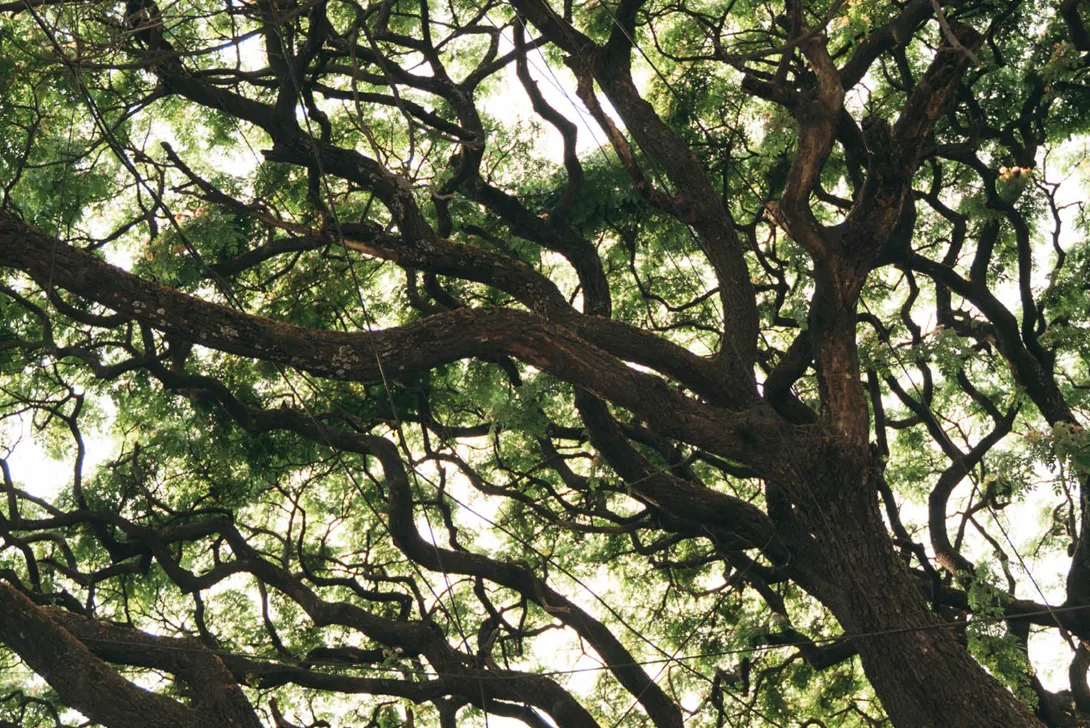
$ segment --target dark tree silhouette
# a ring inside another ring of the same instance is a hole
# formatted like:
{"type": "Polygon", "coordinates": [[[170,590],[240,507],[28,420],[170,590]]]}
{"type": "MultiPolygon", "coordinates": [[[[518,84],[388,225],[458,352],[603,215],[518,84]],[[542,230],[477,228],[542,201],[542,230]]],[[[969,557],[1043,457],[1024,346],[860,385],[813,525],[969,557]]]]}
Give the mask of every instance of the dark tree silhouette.
{"type": "Polygon", "coordinates": [[[531,726],[834,725],[980,728],[1090,725],[1089,437],[1082,430],[1090,384],[1090,250],[1082,238],[1082,140],[1090,129],[1089,43],[1083,3],[961,0],[791,2],[390,0],[159,1],[21,0],[0,4],[0,378],[5,509],[0,518],[0,642],[4,647],[0,725],[53,725],[160,726],[483,724],[503,716],[531,726]],[[42,491],[18,433],[29,433],[73,469],[59,493],[42,491]],[[1048,691],[1036,671],[1069,663],[1070,690],[1048,691]],[[1031,652],[1036,637],[1059,636],[1068,654],[1031,652]],[[1067,568],[1062,602],[1048,574],[1067,568]]]}

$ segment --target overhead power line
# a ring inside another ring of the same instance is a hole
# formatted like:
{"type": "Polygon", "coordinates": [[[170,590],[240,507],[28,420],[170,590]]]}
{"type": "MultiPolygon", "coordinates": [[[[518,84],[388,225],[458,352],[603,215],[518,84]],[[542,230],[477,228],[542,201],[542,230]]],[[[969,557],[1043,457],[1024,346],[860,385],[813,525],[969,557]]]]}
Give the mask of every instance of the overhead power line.
{"type": "MultiPolygon", "coordinates": [[[[519,673],[515,671],[482,670],[474,677],[486,680],[519,680],[531,676],[549,677],[601,672],[630,667],[644,667],[679,662],[689,662],[712,658],[761,654],[784,649],[810,647],[898,635],[967,627],[973,625],[993,624],[1036,617],[1073,613],[1090,610],[1090,605],[1069,605],[996,616],[974,617],[969,621],[946,621],[913,627],[895,628],[815,638],[808,640],[708,651],[685,655],[646,659],[625,663],[606,663],[587,667],[519,673]]],[[[154,649],[215,655],[303,668],[323,667],[393,673],[429,678],[466,678],[465,674],[425,670],[378,664],[367,665],[325,660],[320,661],[294,660],[285,657],[253,655],[225,650],[177,645],[156,645],[154,649]]],[[[139,643],[87,636],[80,640],[87,643],[134,646],[139,643]]]]}

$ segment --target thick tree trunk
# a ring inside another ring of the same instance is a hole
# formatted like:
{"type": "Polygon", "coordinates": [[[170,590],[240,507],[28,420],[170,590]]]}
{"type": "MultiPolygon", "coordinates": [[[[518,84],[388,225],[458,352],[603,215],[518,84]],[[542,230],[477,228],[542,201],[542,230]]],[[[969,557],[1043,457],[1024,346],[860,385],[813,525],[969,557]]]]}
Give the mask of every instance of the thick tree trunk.
{"type": "Polygon", "coordinates": [[[894,551],[880,515],[876,493],[869,481],[875,472],[872,468],[852,469],[842,461],[824,470],[823,482],[813,484],[812,508],[802,510],[821,546],[814,562],[820,564],[820,579],[825,584],[814,591],[820,600],[833,612],[847,633],[866,635],[855,642],[867,676],[896,728],[1042,728],[1030,709],[987,673],[927,606],[906,567],[894,551]]]}
{"type": "Polygon", "coordinates": [[[856,338],[858,297],[871,264],[867,246],[826,241],[827,258],[815,266],[816,287],[811,312],[814,360],[823,402],[818,425],[823,440],[813,448],[797,482],[786,484],[798,518],[814,538],[801,561],[798,580],[834,614],[847,633],[857,635],[856,645],[866,674],[896,728],[1042,728],[1032,711],[984,670],[926,604],[908,569],[895,553],[880,512],[876,482],[881,466],[869,447],[869,420],[866,396],[862,386],[856,338]]]}

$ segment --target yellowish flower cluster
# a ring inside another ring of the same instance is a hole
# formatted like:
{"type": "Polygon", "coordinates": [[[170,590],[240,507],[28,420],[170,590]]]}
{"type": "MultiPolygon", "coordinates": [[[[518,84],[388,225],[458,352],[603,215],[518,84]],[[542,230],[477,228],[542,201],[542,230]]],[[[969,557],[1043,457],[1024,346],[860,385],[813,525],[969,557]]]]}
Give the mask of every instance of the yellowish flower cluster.
{"type": "Polygon", "coordinates": [[[1027,177],[1032,174],[1032,168],[1015,166],[1011,167],[1001,166],[999,169],[1000,179],[1004,181],[1008,181],[1022,177],[1027,177]]]}

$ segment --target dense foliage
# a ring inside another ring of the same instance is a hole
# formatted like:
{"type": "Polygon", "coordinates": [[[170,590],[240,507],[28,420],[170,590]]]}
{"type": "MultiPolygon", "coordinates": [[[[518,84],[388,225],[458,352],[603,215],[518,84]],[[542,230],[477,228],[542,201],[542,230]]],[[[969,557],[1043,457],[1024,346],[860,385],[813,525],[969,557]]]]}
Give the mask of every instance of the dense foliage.
{"type": "Polygon", "coordinates": [[[1086,132],[1090,131],[1090,10],[1076,0],[841,0],[779,4],[742,0],[374,0],[16,0],[0,4],[0,646],[0,726],[679,726],[1090,726],[1090,294],[1090,248],[1085,239],[1086,132]]]}

